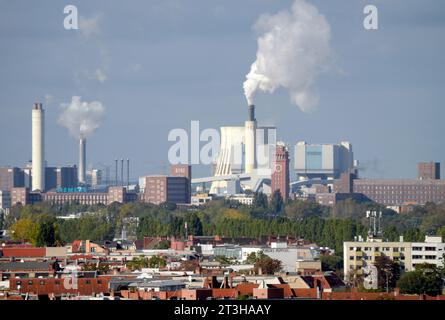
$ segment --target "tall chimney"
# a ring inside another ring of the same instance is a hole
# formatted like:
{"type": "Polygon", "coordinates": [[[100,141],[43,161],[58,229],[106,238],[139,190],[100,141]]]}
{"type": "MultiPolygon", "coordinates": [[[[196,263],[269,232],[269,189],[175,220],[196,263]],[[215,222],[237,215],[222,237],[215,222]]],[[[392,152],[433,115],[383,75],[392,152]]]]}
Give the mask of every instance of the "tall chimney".
{"type": "Polygon", "coordinates": [[[118,186],[118,159],[115,159],[115,184],[113,185],[118,186]]]}
{"type": "Polygon", "coordinates": [[[121,186],[125,185],[124,184],[124,160],[122,157],[121,162],[121,186]]]}
{"type": "Polygon", "coordinates": [[[245,122],[245,173],[253,173],[256,166],[256,128],[255,109],[254,105],[248,105],[248,121],[245,122]]]}
{"type": "Polygon", "coordinates": [[[130,170],[130,161],[127,157],[127,187],[129,186],[129,182],[130,170]]]}
{"type": "Polygon", "coordinates": [[[32,110],[32,190],[39,190],[43,192],[45,189],[45,130],[45,113],[41,103],[35,103],[32,110]]]}
{"type": "Polygon", "coordinates": [[[79,162],[78,175],[78,179],[80,184],[85,184],[86,182],[86,139],[84,138],[80,138],[79,143],[79,162]]]}

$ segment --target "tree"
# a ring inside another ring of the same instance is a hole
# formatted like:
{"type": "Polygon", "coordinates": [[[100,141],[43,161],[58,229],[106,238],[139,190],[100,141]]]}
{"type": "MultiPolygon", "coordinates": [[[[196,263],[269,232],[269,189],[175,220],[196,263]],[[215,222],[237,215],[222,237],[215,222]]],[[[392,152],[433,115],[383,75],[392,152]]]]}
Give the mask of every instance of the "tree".
{"type": "Polygon", "coordinates": [[[273,213],[277,214],[281,214],[283,211],[284,207],[284,203],[283,198],[279,189],[277,190],[275,190],[272,196],[271,201],[271,209],[273,213]]]}
{"type": "Polygon", "coordinates": [[[148,260],[148,264],[149,268],[162,268],[166,266],[167,264],[166,259],[160,256],[153,256],[148,260]]]}
{"type": "Polygon", "coordinates": [[[257,253],[253,252],[249,254],[246,260],[247,265],[248,264],[254,264],[254,269],[256,273],[269,274],[273,274],[282,270],[282,264],[280,260],[274,259],[273,259],[267,255],[262,251],[260,251],[257,253]]]}
{"type": "Polygon", "coordinates": [[[268,203],[267,197],[264,193],[260,192],[257,192],[254,194],[253,205],[254,208],[267,209],[268,203]]]}
{"type": "Polygon", "coordinates": [[[343,266],[343,260],[341,257],[334,255],[322,255],[320,256],[321,266],[323,271],[337,271],[342,270],[343,266]]]}
{"type": "Polygon", "coordinates": [[[36,244],[37,246],[42,247],[48,246],[50,247],[55,245],[56,243],[56,232],[54,224],[51,222],[43,222],[39,225],[36,240],[36,244]]]}
{"type": "Polygon", "coordinates": [[[443,270],[441,270],[434,265],[425,263],[426,264],[417,265],[414,271],[408,272],[402,275],[396,285],[400,288],[401,293],[410,294],[425,294],[433,296],[438,295],[442,293],[443,283],[442,276],[443,270]]]}
{"type": "Polygon", "coordinates": [[[268,258],[258,260],[255,264],[254,267],[256,273],[260,273],[260,269],[262,274],[273,274],[282,270],[282,264],[280,260],[274,259],[267,257],[268,258]]]}
{"type": "Polygon", "coordinates": [[[19,220],[13,224],[10,228],[10,230],[12,234],[12,238],[15,240],[21,240],[28,241],[35,245],[36,244],[37,236],[39,232],[39,228],[38,224],[34,222],[30,219],[29,218],[25,218],[19,220]]]}
{"type": "Polygon", "coordinates": [[[399,264],[395,262],[385,255],[382,255],[375,258],[374,264],[378,271],[378,287],[382,290],[388,291],[395,288],[397,282],[400,277],[400,268],[399,264]]]}

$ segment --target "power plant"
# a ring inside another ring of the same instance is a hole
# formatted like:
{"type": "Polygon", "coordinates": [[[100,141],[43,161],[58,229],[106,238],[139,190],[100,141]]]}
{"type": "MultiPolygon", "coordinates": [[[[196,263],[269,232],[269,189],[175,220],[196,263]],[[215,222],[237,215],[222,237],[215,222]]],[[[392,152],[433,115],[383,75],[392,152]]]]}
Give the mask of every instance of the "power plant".
{"type": "Polygon", "coordinates": [[[267,193],[270,191],[270,181],[272,172],[274,148],[276,140],[276,128],[271,126],[258,126],[255,114],[255,106],[251,103],[248,107],[248,117],[243,126],[220,127],[221,139],[220,149],[216,163],[215,170],[212,177],[193,179],[193,183],[204,183],[211,182],[210,193],[215,194],[227,193],[232,183],[239,184],[243,190],[250,190],[255,192],[260,190],[267,193]]]}
{"type": "Polygon", "coordinates": [[[43,108],[41,103],[35,103],[32,110],[32,190],[34,191],[38,190],[43,191],[45,190],[45,112],[43,108]]]}
{"type": "Polygon", "coordinates": [[[86,182],[86,138],[80,138],[79,143],[79,161],[78,174],[78,178],[79,184],[85,184],[86,182]]]}

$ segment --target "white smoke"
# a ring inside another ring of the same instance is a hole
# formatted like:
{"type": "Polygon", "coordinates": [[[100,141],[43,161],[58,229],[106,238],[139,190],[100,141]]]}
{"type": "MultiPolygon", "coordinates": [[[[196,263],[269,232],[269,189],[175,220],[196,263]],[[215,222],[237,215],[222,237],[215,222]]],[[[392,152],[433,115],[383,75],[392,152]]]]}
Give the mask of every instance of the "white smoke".
{"type": "Polygon", "coordinates": [[[295,0],[290,11],[283,11],[273,15],[261,15],[254,27],[259,33],[256,61],[253,63],[244,83],[244,91],[248,104],[253,104],[254,95],[258,89],[264,92],[272,93],[279,87],[286,88],[289,92],[292,103],[296,104],[303,112],[312,111],[318,104],[319,98],[314,86],[316,80],[319,74],[328,69],[330,53],[330,27],[323,15],[319,13],[317,8],[303,0],[295,0]]]}
{"type": "Polygon", "coordinates": [[[96,101],[88,103],[89,102],[82,102],[80,96],[73,96],[71,102],[72,103],[66,103],[60,104],[63,110],[59,118],[58,123],[67,128],[72,135],[76,138],[86,138],[94,133],[94,132],[100,125],[105,112],[105,108],[101,102],[96,101]]]}

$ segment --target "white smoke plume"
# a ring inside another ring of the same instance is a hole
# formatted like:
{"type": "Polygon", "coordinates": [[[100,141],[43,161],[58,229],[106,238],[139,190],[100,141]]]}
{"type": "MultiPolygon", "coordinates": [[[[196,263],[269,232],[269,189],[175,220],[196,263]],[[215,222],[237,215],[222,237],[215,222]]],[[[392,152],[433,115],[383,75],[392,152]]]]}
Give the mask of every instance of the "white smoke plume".
{"type": "Polygon", "coordinates": [[[98,127],[100,126],[105,112],[105,108],[101,102],[95,101],[89,103],[81,101],[81,96],[73,96],[71,102],[72,103],[66,103],[60,104],[63,110],[59,118],[58,123],[68,129],[71,134],[76,138],[86,138],[93,134],[98,127]]]}
{"type": "Polygon", "coordinates": [[[323,15],[319,13],[318,9],[304,0],[295,0],[290,11],[286,10],[273,15],[261,15],[254,27],[259,33],[256,61],[253,63],[244,83],[244,91],[248,104],[252,104],[255,93],[259,90],[269,93],[274,92],[277,88],[282,87],[288,90],[292,103],[296,104],[302,111],[307,112],[312,111],[318,104],[319,98],[314,86],[316,80],[319,74],[328,69],[330,62],[330,27],[323,15]]]}

